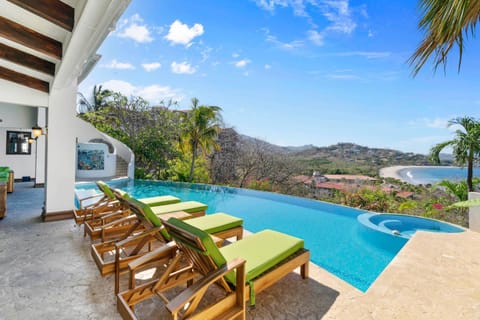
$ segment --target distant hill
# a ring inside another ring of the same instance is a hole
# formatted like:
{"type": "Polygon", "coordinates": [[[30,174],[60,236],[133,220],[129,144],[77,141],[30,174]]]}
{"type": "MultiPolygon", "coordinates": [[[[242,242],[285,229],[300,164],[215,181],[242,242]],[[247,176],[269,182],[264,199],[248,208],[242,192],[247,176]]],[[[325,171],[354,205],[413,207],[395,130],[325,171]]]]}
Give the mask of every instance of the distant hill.
{"type": "MultiPolygon", "coordinates": [[[[326,173],[359,173],[373,175],[378,174],[378,170],[383,167],[398,165],[432,165],[427,156],[408,152],[407,153],[396,150],[379,148],[371,148],[351,143],[338,143],[334,145],[323,147],[308,145],[296,147],[288,147],[279,146],[254,138],[244,135],[240,135],[240,140],[243,145],[256,144],[262,146],[262,149],[288,156],[295,160],[299,163],[300,171],[307,174],[314,170],[324,171],[326,173]]],[[[451,155],[441,154],[442,165],[448,165],[452,164],[452,159],[451,155]]]]}

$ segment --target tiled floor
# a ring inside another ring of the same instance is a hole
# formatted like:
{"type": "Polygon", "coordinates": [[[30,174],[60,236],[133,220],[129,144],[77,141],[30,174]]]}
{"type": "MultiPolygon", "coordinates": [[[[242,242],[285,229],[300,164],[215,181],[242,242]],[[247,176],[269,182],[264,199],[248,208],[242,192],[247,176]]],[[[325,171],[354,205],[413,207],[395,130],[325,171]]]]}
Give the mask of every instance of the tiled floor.
{"type": "MultiPolygon", "coordinates": [[[[480,319],[480,233],[466,232],[461,234],[441,234],[419,233],[415,235],[365,294],[316,266],[311,265],[311,278],[303,281],[298,274],[293,273],[270,288],[258,295],[256,308],[248,310],[247,318],[254,319],[480,319]]],[[[83,238],[83,231],[74,225],[73,220],[43,223],[39,220],[43,200],[43,189],[33,189],[29,183],[17,183],[15,192],[8,195],[8,214],[0,223],[0,319],[119,319],[113,292],[113,277],[102,278],[90,256],[89,240],[83,238]]],[[[158,299],[141,305],[137,310],[141,319],[164,319],[166,314],[162,304],[158,299]]]]}

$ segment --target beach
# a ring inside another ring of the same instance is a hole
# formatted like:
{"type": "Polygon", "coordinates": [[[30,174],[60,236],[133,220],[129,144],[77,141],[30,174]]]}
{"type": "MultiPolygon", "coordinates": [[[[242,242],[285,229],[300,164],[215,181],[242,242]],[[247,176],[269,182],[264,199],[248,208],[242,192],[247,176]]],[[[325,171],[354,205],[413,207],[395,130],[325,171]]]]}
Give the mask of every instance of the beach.
{"type": "MultiPolygon", "coordinates": [[[[380,169],[379,172],[380,177],[389,178],[394,178],[408,183],[417,185],[420,184],[433,184],[445,179],[457,181],[465,178],[466,176],[465,168],[449,166],[392,166],[380,169]]],[[[474,176],[479,176],[478,168],[474,168],[474,176]]]]}

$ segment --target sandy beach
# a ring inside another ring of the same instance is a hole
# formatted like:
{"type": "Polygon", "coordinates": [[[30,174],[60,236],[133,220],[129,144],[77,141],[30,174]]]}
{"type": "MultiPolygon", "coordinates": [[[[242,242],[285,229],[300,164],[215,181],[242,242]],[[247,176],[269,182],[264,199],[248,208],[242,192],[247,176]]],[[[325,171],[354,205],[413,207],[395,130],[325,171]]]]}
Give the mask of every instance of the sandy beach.
{"type": "Polygon", "coordinates": [[[401,180],[407,182],[399,173],[399,171],[405,169],[409,168],[422,167],[420,166],[394,166],[390,167],[380,168],[379,173],[380,177],[389,178],[393,178],[401,180]]]}
{"type": "Polygon", "coordinates": [[[422,168],[456,168],[458,167],[450,166],[392,166],[390,167],[386,167],[379,170],[379,173],[380,177],[391,178],[399,179],[400,180],[408,183],[412,183],[412,181],[410,181],[404,177],[400,174],[400,171],[405,169],[422,168]]]}

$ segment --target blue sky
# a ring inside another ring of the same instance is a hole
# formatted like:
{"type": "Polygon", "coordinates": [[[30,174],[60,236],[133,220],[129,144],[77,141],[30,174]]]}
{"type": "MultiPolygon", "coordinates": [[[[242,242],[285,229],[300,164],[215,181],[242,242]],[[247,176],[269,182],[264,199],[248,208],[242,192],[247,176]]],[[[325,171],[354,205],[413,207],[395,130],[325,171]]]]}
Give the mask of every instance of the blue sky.
{"type": "Polygon", "coordinates": [[[113,31],[98,50],[103,57],[92,72],[81,84],[79,90],[89,97],[95,84],[131,95],[140,95],[154,104],[169,98],[179,101],[180,109],[188,108],[192,97],[198,97],[201,104],[221,106],[225,123],[241,133],[284,146],[312,144],[322,146],[343,142],[351,142],[371,147],[384,147],[410,152],[427,153],[431,145],[452,138],[452,131],[445,128],[448,119],[466,115],[480,118],[479,62],[480,40],[469,39],[466,43],[461,72],[457,73],[457,56],[455,51],[449,58],[445,75],[441,68],[434,75],[431,63],[427,64],[417,77],[413,78],[407,60],[423,37],[417,29],[418,17],[417,1],[279,0],[133,0],[113,31]]]}

